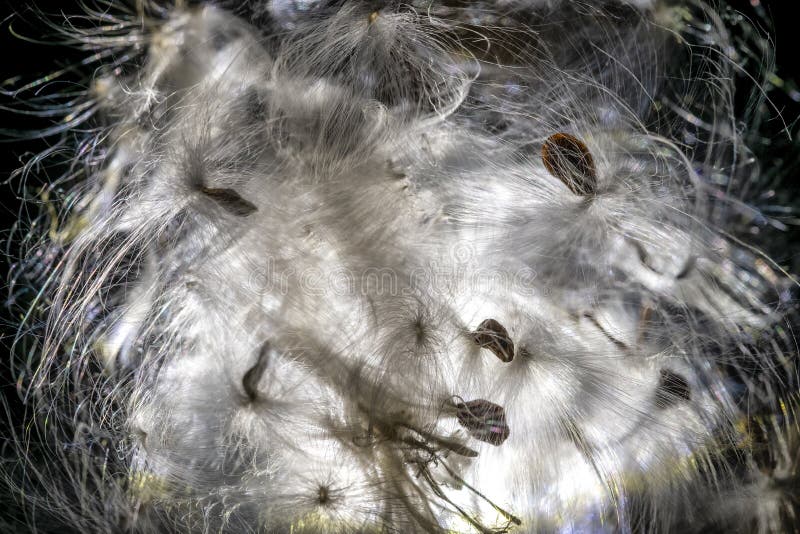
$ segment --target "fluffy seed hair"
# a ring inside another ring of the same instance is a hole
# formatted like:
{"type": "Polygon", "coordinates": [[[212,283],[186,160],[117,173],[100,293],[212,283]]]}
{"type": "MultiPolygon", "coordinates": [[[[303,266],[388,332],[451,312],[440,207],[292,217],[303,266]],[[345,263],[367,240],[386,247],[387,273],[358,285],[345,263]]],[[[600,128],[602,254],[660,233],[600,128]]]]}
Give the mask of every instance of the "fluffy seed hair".
{"type": "Polygon", "coordinates": [[[691,0],[308,1],[256,0],[240,5],[139,0],[129,6],[98,0],[55,31],[89,54],[90,79],[83,90],[39,95],[49,78],[3,90],[24,97],[18,110],[64,118],[40,134],[60,140],[19,172],[21,180],[50,158],[65,157],[64,174],[36,193],[41,215],[30,221],[21,261],[11,275],[23,318],[11,357],[25,422],[10,425],[0,472],[9,509],[1,526],[16,531],[144,532],[787,532],[797,528],[800,446],[798,375],[793,311],[796,281],[753,240],[753,228],[770,237],[782,229],[757,206],[773,175],[761,169],[748,144],[764,111],[743,115],[736,103],[742,71],[758,78],[753,61],[769,61],[768,41],[732,10],[691,0]]]}

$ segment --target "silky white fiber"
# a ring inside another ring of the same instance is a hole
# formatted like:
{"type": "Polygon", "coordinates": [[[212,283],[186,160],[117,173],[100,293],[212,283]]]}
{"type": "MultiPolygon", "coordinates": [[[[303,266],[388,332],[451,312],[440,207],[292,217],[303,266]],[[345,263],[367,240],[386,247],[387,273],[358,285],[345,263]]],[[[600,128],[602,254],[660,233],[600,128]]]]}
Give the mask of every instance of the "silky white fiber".
{"type": "Polygon", "coordinates": [[[743,120],[737,100],[749,55],[769,55],[768,42],[724,4],[660,0],[330,1],[168,2],[141,0],[128,4],[96,2],[55,33],[92,57],[83,88],[61,98],[64,120],[47,135],[61,135],[72,160],[59,186],[41,190],[16,276],[33,289],[12,356],[27,422],[8,436],[1,467],[5,498],[23,511],[5,525],[20,532],[488,533],[791,532],[797,529],[799,444],[797,351],[792,329],[797,282],[762,246],[764,235],[781,234],[752,200],[764,191],[763,167],[747,146],[752,122],[743,120]],[[758,243],[748,228],[761,227],[758,243]]]}

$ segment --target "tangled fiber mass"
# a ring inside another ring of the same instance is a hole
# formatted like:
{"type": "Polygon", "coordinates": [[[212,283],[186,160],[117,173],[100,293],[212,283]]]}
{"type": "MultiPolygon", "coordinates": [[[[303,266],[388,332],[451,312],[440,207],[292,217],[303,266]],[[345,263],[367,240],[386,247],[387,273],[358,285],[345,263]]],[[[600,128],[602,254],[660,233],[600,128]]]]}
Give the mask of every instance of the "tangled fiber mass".
{"type": "MultiPolygon", "coordinates": [[[[66,157],[63,174],[34,195],[39,215],[21,223],[26,238],[10,282],[22,320],[10,361],[25,410],[23,425],[10,425],[0,468],[6,510],[0,526],[14,531],[347,533],[394,532],[793,532],[798,526],[800,443],[797,350],[793,332],[796,282],[764,249],[783,224],[758,207],[776,181],[748,145],[767,100],[756,65],[769,59],[768,40],[731,9],[698,1],[524,0],[367,2],[259,0],[237,4],[140,1],[127,4],[96,2],[53,28],[65,42],[86,51],[90,78],[82,88],[21,99],[20,111],[61,119],[37,134],[61,139],[19,171],[18,177],[35,174],[47,157],[66,157]],[[748,75],[756,87],[742,113],[739,79],[748,75]]],[[[38,92],[50,78],[3,88],[5,95],[38,92]]]]}

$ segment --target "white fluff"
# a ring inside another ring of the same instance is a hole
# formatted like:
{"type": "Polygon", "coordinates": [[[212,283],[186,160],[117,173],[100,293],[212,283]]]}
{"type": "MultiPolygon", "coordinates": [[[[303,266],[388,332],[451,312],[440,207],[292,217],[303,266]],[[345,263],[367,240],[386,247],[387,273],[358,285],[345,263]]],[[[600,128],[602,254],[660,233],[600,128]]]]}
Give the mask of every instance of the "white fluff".
{"type": "MultiPolygon", "coordinates": [[[[154,8],[121,16],[142,64],[131,73],[100,70],[90,90],[101,114],[101,163],[92,167],[62,228],[41,246],[64,249],[35,308],[48,314],[29,388],[33,420],[75,430],[68,454],[46,427],[60,472],[31,471],[49,518],[86,531],[375,532],[699,532],[712,526],[778,532],[775,508],[756,465],[749,409],[771,414],[797,405],[794,363],[778,333],[793,299],[789,275],[735,238],[738,228],[718,215],[747,200],[726,193],[710,179],[715,171],[736,180],[734,151],[743,148],[728,97],[736,59],[722,20],[699,4],[499,1],[485,2],[344,3],[253,2],[250,20],[214,6],[154,8]],[[549,169],[541,147],[561,132],[584,143],[595,165],[596,195],[578,196],[549,169]],[[480,398],[502,408],[509,433],[497,444],[478,437],[501,433],[501,422],[465,423],[464,406],[480,398]],[[514,347],[509,363],[475,339],[487,318],[501,323],[514,347]],[[746,504],[717,517],[731,494],[746,504]],[[681,136],[690,132],[703,143],[687,144],[681,136]]],[[[110,46],[100,33],[91,46],[110,46]]],[[[781,480],[797,480],[791,468],[781,480]]]]}

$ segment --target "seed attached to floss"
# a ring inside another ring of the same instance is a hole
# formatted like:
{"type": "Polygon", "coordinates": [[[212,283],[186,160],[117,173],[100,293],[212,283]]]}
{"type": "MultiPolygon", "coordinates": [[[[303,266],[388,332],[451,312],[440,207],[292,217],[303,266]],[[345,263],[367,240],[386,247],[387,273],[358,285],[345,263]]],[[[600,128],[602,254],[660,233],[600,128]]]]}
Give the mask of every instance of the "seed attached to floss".
{"type": "Polygon", "coordinates": [[[656,392],[656,405],[660,408],[666,408],[675,404],[681,400],[687,401],[691,399],[691,393],[689,383],[683,376],[668,369],[661,369],[660,376],[656,392]]]}
{"type": "Polygon", "coordinates": [[[596,194],[597,184],[597,176],[595,164],[592,156],[585,144],[577,138],[569,134],[563,133],[557,133],[549,137],[545,142],[542,148],[542,159],[545,166],[550,173],[564,183],[574,195],[585,196],[591,196],[596,194]]]}
{"type": "Polygon", "coordinates": [[[213,200],[217,204],[231,214],[242,217],[247,216],[256,211],[257,207],[250,202],[242,198],[235,190],[228,188],[215,188],[203,187],[202,192],[213,200]]]}
{"type": "Polygon", "coordinates": [[[328,486],[320,485],[318,489],[317,496],[317,500],[320,506],[324,506],[329,504],[331,499],[330,496],[330,492],[328,486]]]}
{"type": "Polygon", "coordinates": [[[253,403],[257,401],[258,397],[258,385],[269,364],[269,344],[265,344],[260,351],[255,365],[248,370],[244,375],[242,381],[243,388],[249,402],[253,403]]]}
{"type": "Polygon", "coordinates": [[[505,412],[502,407],[484,399],[477,399],[469,402],[455,404],[458,421],[470,434],[474,438],[499,447],[510,435],[510,429],[506,422],[505,412]]]}
{"type": "Polygon", "coordinates": [[[485,348],[491,351],[503,362],[507,363],[512,361],[514,357],[514,345],[506,329],[497,321],[493,319],[487,319],[482,322],[473,334],[473,339],[481,348],[485,348]]]}

